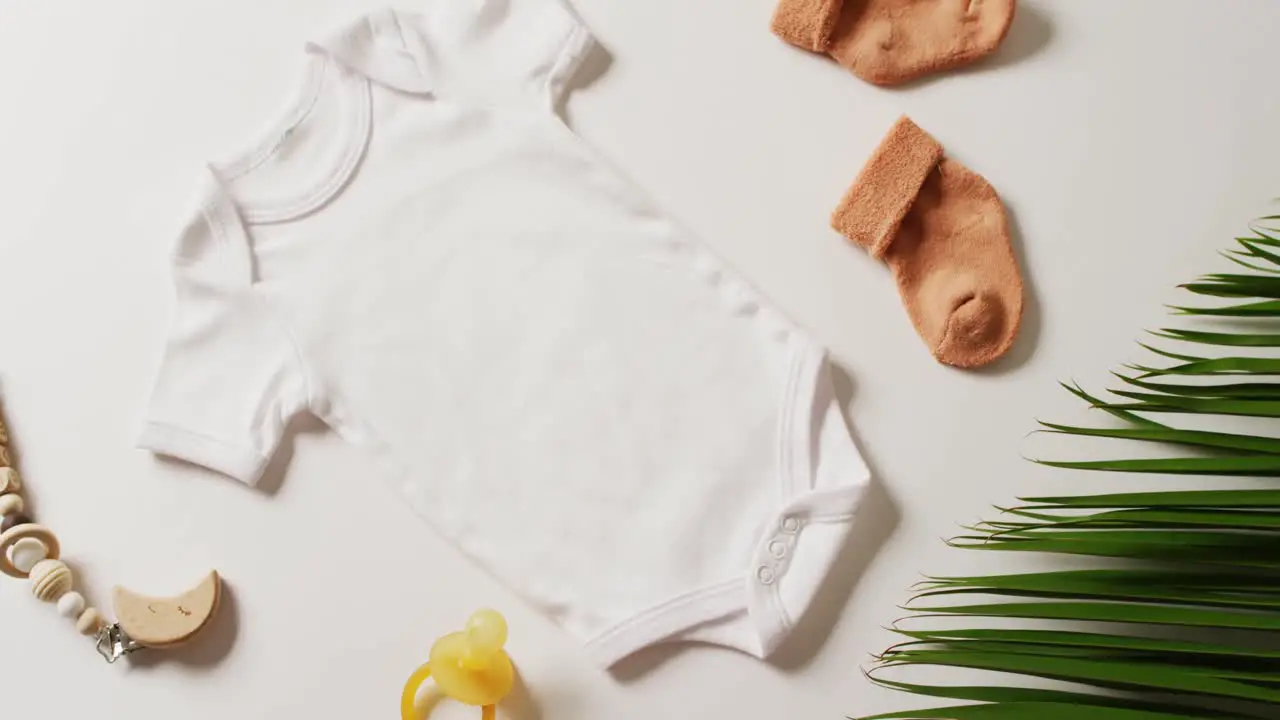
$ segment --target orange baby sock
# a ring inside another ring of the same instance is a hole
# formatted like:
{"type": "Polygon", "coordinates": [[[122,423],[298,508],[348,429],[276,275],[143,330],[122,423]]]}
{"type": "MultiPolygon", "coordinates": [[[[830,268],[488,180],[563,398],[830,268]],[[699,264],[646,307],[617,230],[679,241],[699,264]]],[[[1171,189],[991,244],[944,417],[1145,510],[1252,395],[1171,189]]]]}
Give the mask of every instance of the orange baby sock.
{"type": "Polygon", "coordinates": [[[1023,303],[1023,284],[1011,246],[1008,223],[1004,208],[994,188],[982,177],[943,155],[942,146],[907,117],[900,118],[875,152],[833,214],[832,226],[846,237],[889,265],[914,326],[940,363],[967,368],[988,364],[1008,351],[1019,329],[1023,303]]]}
{"type": "Polygon", "coordinates": [[[1012,22],[1017,0],[780,0],[773,18],[772,31],[791,44],[813,51],[826,53],[865,80],[882,86],[903,83],[927,74],[960,66],[972,62],[993,52],[1003,40],[1012,22]]]}

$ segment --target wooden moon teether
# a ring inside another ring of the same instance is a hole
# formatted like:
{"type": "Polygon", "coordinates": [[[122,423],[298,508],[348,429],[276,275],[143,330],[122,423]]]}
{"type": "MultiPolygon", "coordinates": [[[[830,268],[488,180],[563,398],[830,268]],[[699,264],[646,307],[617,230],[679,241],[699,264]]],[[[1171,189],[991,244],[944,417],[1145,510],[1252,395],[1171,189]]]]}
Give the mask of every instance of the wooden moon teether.
{"type": "Polygon", "coordinates": [[[183,644],[204,629],[217,611],[221,593],[221,583],[217,572],[212,572],[196,586],[180,595],[172,598],[154,598],[141,595],[121,587],[116,587],[113,594],[113,603],[120,628],[137,644],[151,648],[168,648],[183,644]]]}
{"type": "Polygon", "coordinates": [[[211,572],[197,586],[174,598],[151,598],[117,587],[114,593],[114,604],[119,622],[112,625],[97,608],[88,607],[83,595],[73,589],[76,579],[71,568],[60,559],[61,545],[56,535],[24,514],[25,503],[19,493],[23,484],[8,449],[9,433],[0,415],[0,572],[15,578],[29,580],[31,592],[41,601],[55,605],[59,614],[71,619],[80,633],[95,639],[96,649],[109,663],[142,648],[170,648],[186,642],[209,625],[218,608],[221,592],[221,581],[217,572],[211,572]]]}

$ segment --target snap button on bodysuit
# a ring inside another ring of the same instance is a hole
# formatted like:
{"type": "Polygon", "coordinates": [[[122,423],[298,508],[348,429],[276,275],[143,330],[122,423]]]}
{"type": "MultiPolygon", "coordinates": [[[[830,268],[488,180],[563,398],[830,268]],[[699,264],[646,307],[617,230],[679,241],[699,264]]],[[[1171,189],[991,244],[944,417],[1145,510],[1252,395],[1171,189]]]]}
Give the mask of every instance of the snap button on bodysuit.
{"type": "Polygon", "coordinates": [[[774,582],[776,578],[774,570],[767,566],[763,566],[758,569],[757,576],[760,582],[766,585],[770,585],[774,582]]]}
{"type": "Polygon", "coordinates": [[[790,533],[794,533],[798,531],[800,524],[799,520],[796,517],[788,517],[784,518],[781,524],[783,531],[790,533]]]}
{"type": "Polygon", "coordinates": [[[786,544],[780,540],[773,540],[768,547],[769,552],[775,559],[781,559],[786,556],[787,549],[786,544]]]}

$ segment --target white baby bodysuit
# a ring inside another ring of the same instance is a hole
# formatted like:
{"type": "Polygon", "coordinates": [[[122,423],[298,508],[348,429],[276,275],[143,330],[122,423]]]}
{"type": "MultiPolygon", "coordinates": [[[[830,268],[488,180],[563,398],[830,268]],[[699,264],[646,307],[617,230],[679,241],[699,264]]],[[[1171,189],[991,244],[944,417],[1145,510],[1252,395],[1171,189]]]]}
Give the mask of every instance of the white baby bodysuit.
{"type": "Polygon", "coordinates": [[[777,646],[809,603],[843,543],[868,475],[832,394],[824,352],[717,258],[670,220],[564,125],[553,109],[591,44],[589,33],[561,0],[439,0],[414,13],[384,9],[307,46],[305,79],[295,102],[255,149],[206,169],[199,201],[172,255],[178,302],[139,446],[200,464],[251,484],[259,478],[291,415],[309,411],[380,459],[405,498],[438,532],[583,641],[592,656],[606,666],[647,645],[673,640],[707,640],[764,657],[777,646]]]}

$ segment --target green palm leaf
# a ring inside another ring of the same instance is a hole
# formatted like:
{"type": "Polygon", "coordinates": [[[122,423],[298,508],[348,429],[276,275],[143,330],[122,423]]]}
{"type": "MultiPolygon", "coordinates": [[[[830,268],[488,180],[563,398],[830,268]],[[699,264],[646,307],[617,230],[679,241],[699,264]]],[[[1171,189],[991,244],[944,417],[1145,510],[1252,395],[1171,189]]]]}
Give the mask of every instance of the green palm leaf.
{"type": "Polygon", "coordinates": [[[1100,494],[1029,496],[948,543],[958,549],[1021,553],[1030,557],[1076,556],[1098,567],[924,579],[908,605],[912,621],[893,628],[902,640],[881,654],[868,677],[885,687],[919,696],[975,703],[878,715],[866,720],[901,718],[967,720],[1175,720],[1179,718],[1280,718],[1280,487],[1268,479],[1280,477],[1280,421],[1268,435],[1211,427],[1220,418],[1280,420],[1280,353],[1250,357],[1212,354],[1213,348],[1280,349],[1280,328],[1267,323],[1280,316],[1280,232],[1258,223],[1225,256],[1238,267],[1235,272],[1208,274],[1182,287],[1193,296],[1222,299],[1172,308],[1176,313],[1223,325],[1217,328],[1162,328],[1153,335],[1174,348],[1143,345],[1167,366],[1128,364],[1137,374],[1117,375],[1123,385],[1102,398],[1073,383],[1062,386],[1083,402],[1120,420],[1122,427],[1041,422],[1042,433],[1185,451],[1184,457],[1151,457],[1139,447],[1122,459],[1042,458],[1034,462],[1075,473],[1083,485],[1086,471],[1211,476],[1202,489],[1123,492],[1100,494]],[[1020,675],[1075,687],[1028,688],[1025,682],[951,686],[907,682],[890,674],[915,665],[993,674],[994,679],[1020,675]],[[1242,488],[1234,478],[1263,479],[1265,484],[1242,488]],[[1190,354],[1183,347],[1198,347],[1210,355],[1190,354]]]}

